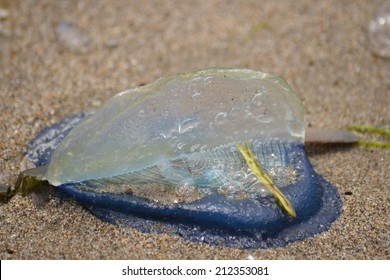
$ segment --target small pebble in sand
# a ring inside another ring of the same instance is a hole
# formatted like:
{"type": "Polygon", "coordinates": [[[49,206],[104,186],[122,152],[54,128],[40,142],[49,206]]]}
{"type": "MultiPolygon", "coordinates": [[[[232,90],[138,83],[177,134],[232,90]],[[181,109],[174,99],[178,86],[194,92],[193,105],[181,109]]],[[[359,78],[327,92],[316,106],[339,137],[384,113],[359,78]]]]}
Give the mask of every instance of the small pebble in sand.
{"type": "Polygon", "coordinates": [[[117,38],[113,37],[109,38],[109,39],[105,41],[104,46],[107,48],[112,49],[118,47],[119,43],[117,38]]]}
{"type": "Polygon", "coordinates": [[[0,37],[6,37],[4,38],[11,37],[12,34],[9,28],[9,26],[7,26],[6,22],[9,16],[9,12],[7,9],[1,8],[0,9],[0,37]]]}
{"type": "Polygon", "coordinates": [[[0,20],[2,20],[6,19],[9,15],[9,14],[8,10],[4,9],[5,8],[0,8],[0,20]]]}
{"type": "Polygon", "coordinates": [[[85,53],[89,50],[90,40],[91,42],[89,35],[78,27],[70,23],[64,21],[60,21],[56,27],[56,32],[59,40],[63,46],[72,51],[77,52],[85,53]]]}
{"type": "Polygon", "coordinates": [[[378,56],[383,57],[390,58],[390,1],[388,1],[383,4],[375,15],[371,20],[369,24],[368,32],[370,48],[373,53],[378,56]]]}

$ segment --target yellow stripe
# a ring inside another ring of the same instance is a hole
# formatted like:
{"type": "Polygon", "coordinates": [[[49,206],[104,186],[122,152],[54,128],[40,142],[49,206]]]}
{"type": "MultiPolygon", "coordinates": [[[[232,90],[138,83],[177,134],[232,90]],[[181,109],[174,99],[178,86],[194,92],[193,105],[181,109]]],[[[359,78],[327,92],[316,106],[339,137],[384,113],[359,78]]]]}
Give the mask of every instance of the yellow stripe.
{"type": "Polygon", "coordinates": [[[272,180],[266,172],[261,166],[254,156],[250,148],[248,140],[245,141],[246,149],[241,144],[237,144],[237,147],[243,156],[246,162],[252,171],[263,184],[271,191],[275,198],[283,209],[291,216],[295,218],[296,217],[296,213],[291,203],[288,199],[273,182],[272,180]]]}

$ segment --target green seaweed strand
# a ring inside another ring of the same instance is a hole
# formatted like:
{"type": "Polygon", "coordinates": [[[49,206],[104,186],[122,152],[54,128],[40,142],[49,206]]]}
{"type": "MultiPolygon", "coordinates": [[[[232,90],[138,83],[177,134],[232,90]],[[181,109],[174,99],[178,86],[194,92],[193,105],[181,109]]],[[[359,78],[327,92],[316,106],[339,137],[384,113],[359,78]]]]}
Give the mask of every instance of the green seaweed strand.
{"type": "Polygon", "coordinates": [[[348,130],[363,133],[372,133],[379,134],[386,137],[386,138],[390,138],[390,131],[388,131],[385,129],[378,127],[367,125],[353,125],[348,127],[348,130]]]}
{"type": "MultiPolygon", "coordinates": [[[[386,139],[390,139],[390,131],[386,130],[386,129],[369,125],[352,125],[347,128],[348,130],[366,134],[378,134],[386,138],[386,139]]],[[[374,141],[358,140],[357,144],[368,147],[381,148],[390,148],[390,142],[374,141]]]]}

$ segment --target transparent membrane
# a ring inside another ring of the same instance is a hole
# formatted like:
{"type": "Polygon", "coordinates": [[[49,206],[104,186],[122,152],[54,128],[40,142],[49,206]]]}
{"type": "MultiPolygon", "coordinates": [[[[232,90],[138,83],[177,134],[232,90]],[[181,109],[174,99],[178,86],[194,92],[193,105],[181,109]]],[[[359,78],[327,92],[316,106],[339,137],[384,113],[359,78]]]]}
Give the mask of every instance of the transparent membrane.
{"type": "Polygon", "coordinates": [[[272,178],[279,184],[288,185],[296,180],[294,168],[289,165],[289,161],[283,161],[283,151],[279,151],[281,155],[276,155],[271,143],[291,143],[304,144],[303,108],[300,101],[284,79],[273,75],[246,69],[228,69],[212,68],[192,73],[165,77],[145,86],[128,90],[118,94],[110,99],[97,111],[80,122],[68,135],[54,152],[46,176],[51,184],[56,185],[67,183],[89,182],[89,186],[99,187],[124,184],[158,184],[172,186],[174,191],[179,193],[195,193],[206,194],[213,190],[231,197],[251,197],[250,189],[260,189],[260,196],[267,194],[247,169],[235,145],[251,138],[253,150],[261,146],[258,152],[272,178]]]}
{"type": "Polygon", "coordinates": [[[383,3],[378,10],[371,20],[370,20],[368,28],[369,44],[371,51],[376,55],[381,57],[390,58],[390,2],[388,1],[383,3]]]}

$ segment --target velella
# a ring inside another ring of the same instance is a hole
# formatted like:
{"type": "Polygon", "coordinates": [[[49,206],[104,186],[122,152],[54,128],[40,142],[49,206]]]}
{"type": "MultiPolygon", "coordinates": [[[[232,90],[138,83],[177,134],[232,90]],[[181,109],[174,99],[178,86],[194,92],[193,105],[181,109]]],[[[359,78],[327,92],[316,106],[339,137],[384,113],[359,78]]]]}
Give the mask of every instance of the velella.
{"type": "Polygon", "coordinates": [[[278,76],[248,69],[212,68],[200,71],[161,78],[147,85],[121,92],[110,99],[96,112],[71,116],[40,132],[28,145],[27,156],[36,166],[46,166],[44,176],[59,192],[72,196],[97,216],[108,222],[128,224],[146,232],[165,232],[177,234],[187,239],[218,245],[235,246],[243,248],[262,248],[283,246],[290,242],[303,239],[327,230],[341,212],[341,202],[335,188],[313,170],[304,150],[304,111],[300,100],[284,79],[278,76]],[[265,185],[255,175],[236,146],[246,141],[256,159],[282,193],[289,199],[296,213],[296,217],[292,217],[283,210],[265,185]]]}

